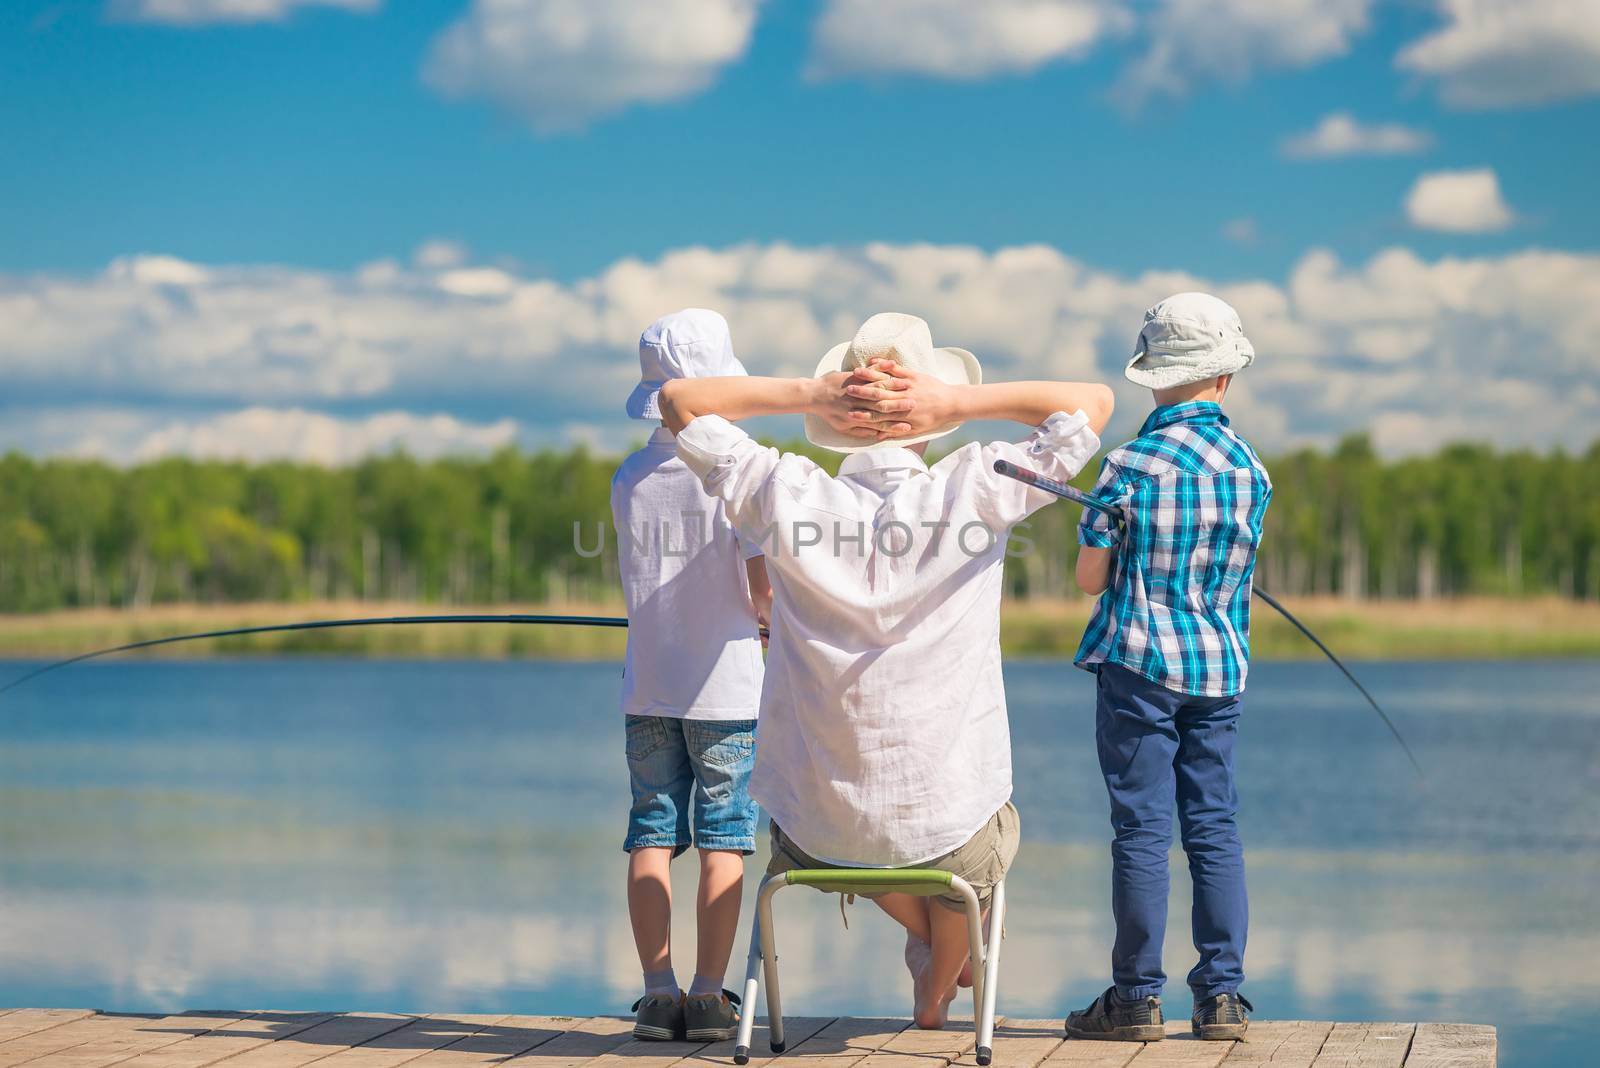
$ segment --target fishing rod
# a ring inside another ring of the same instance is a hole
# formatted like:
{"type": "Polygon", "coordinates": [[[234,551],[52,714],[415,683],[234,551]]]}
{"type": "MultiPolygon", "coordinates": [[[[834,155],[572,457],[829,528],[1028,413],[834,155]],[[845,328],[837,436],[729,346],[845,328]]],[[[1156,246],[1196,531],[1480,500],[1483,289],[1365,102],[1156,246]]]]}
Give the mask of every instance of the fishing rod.
{"type": "MultiPolygon", "coordinates": [[[[1395,724],[1373,696],[1331,649],[1287,608],[1258,585],[1253,583],[1252,592],[1275,610],[1320,650],[1359,692],[1382,720],[1419,775],[1425,778],[1425,773],[1395,724]]],[[[1108,503],[1067,484],[1000,458],[994,462],[994,470],[998,473],[1107,516],[1117,523],[1125,522],[1125,512],[1118,506],[1108,503]]]]}
{"type": "Polygon", "coordinates": [[[507,614],[457,614],[323,620],[244,627],[148,639],[93,651],[46,664],[0,687],[1,694],[47,673],[85,661],[130,651],[183,642],[281,632],[309,631],[364,626],[404,626],[438,624],[501,624],[605,627],[626,628],[630,621],[625,617],[507,614]]]}

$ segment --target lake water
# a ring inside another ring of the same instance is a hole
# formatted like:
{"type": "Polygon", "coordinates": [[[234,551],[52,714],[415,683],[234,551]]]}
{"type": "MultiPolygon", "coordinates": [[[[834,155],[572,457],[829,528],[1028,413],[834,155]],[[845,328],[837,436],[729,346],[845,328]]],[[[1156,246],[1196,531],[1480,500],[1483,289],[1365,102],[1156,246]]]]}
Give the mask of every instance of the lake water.
{"type": "MultiPolygon", "coordinates": [[[[224,1007],[598,1014],[625,1011],[639,980],[624,910],[620,845],[627,802],[615,663],[387,662],[308,659],[100,663],[61,671],[0,699],[0,1004],[139,1010],[224,1007]]],[[[1254,668],[1241,736],[1240,773],[1252,908],[1247,990],[1264,1018],[1467,1021],[1499,1026],[1503,1065],[1586,1064],[1600,1020],[1600,662],[1363,665],[1358,672],[1393,712],[1430,775],[1424,784],[1356,692],[1324,664],[1261,664],[1254,668]]],[[[1091,681],[1062,662],[1016,662],[1006,669],[1026,844],[1014,871],[1000,1011],[1016,1016],[1059,1017],[1106,986],[1109,949],[1107,807],[1093,752],[1091,681]]],[[[778,899],[787,1006],[793,1013],[905,1014],[909,1004],[898,938],[886,919],[858,904],[845,931],[834,898],[793,890],[778,899]]],[[[1167,1001],[1169,1016],[1188,1014],[1187,875],[1175,857],[1167,1001]]],[[[682,863],[678,899],[692,902],[692,871],[682,863]]],[[[692,924],[679,924],[679,946],[692,947],[692,924]]],[[[29,666],[0,664],[0,680],[29,666]]]]}

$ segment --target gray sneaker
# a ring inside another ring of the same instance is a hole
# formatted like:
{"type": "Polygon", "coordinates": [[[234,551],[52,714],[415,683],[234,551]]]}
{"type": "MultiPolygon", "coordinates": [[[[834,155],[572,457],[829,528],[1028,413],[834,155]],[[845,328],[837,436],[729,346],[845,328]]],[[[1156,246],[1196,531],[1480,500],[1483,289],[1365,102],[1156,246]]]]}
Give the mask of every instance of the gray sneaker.
{"type": "Polygon", "coordinates": [[[1193,1034],[1202,1040],[1223,1041],[1244,1039],[1248,1025],[1250,1012],[1253,1008],[1249,1001],[1236,993],[1223,993],[1196,1004],[1191,1021],[1193,1034]]]}
{"type": "Polygon", "coordinates": [[[1073,1012],[1066,1018],[1065,1031],[1070,1038],[1136,1042],[1161,1041],[1165,1035],[1160,998],[1153,996],[1129,1002],[1119,999],[1114,986],[1109,988],[1086,1009],[1073,1012]]]}
{"type": "Polygon", "coordinates": [[[646,995],[634,1003],[633,1010],[637,1014],[632,1036],[643,1041],[664,1041],[681,1040],[684,1036],[684,1001],[681,994],[676,997],[665,995],[646,995]]]}
{"type": "Polygon", "coordinates": [[[732,1040],[736,1036],[739,1020],[739,997],[730,991],[724,990],[721,995],[687,996],[683,1007],[685,1035],[690,1042],[711,1042],[732,1040]]]}

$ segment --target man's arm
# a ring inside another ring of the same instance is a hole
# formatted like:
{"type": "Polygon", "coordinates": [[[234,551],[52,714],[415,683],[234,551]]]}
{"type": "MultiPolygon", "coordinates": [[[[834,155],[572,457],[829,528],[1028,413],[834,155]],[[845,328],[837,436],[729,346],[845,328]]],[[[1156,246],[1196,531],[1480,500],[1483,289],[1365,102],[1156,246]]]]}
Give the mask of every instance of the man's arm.
{"type": "Polygon", "coordinates": [[[1112,566],[1116,552],[1116,548],[1098,548],[1090,546],[1080,546],[1076,567],[1076,582],[1082,592],[1092,596],[1101,594],[1109,585],[1112,566]]]}
{"type": "Polygon", "coordinates": [[[1035,381],[966,385],[950,385],[931,375],[912,371],[893,361],[874,361],[873,366],[859,370],[843,391],[857,402],[848,417],[858,426],[875,427],[884,438],[924,433],[959,422],[977,419],[1010,420],[1036,427],[1054,413],[1083,411],[1090,429],[1098,435],[1109,419],[1115,404],[1111,389],[1098,383],[1035,381]]]}
{"type": "Polygon", "coordinates": [[[764,415],[806,414],[819,416],[837,428],[868,441],[882,436],[878,429],[850,419],[849,411],[854,403],[845,396],[843,387],[852,377],[843,371],[819,378],[793,379],[743,376],[673,379],[664,384],[658,397],[664,424],[676,435],[698,416],[714,414],[733,421],[764,415]]]}

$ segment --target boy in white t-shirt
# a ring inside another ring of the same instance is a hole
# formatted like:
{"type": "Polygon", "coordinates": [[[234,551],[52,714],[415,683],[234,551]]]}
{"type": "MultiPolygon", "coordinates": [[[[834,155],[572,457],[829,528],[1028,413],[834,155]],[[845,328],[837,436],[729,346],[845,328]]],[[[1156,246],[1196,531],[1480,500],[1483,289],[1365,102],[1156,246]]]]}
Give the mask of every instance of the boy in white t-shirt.
{"type": "MultiPolygon", "coordinates": [[[[636,1005],[635,1037],[650,1040],[718,1041],[735,1037],[738,1003],[722,988],[740,914],[744,857],[754,852],[757,809],[748,792],[764,667],[759,628],[772,601],[763,558],[737,536],[721,501],[707,495],[699,478],[677,457],[675,436],[662,425],[644,447],[625,458],[613,480],[611,499],[623,589],[630,623],[622,698],[632,799],[627,837],[629,914],[644,976],[645,994],[636,1005]],[[679,988],[670,957],[671,896],[669,863],[692,844],[700,851],[696,974],[686,996],[679,988]]],[[[640,337],[641,382],[627,402],[630,417],[659,420],[658,393],[666,379],[746,374],[732,349],[728,325],[719,313],[689,308],[655,321],[640,337]]]]}

